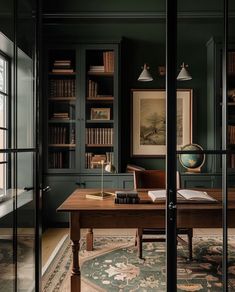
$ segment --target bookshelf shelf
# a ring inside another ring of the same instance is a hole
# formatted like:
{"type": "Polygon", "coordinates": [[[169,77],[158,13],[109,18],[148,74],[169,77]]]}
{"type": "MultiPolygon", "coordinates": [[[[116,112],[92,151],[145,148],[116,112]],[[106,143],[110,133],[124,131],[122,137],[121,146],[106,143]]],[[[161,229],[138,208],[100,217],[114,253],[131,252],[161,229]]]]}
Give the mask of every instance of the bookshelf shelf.
{"type": "Polygon", "coordinates": [[[76,97],[50,97],[49,96],[48,101],[64,101],[65,102],[76,101],[76,97]]]}
{"type": "Polygon", "coordinates": [[[86,97],[86,99],[89,103],[89,101],[92,102],[97,102],[95,101],[100,102],[98,101],[107,102],[105,101],[111,102],[115,99],[114,98],[113,96],[108,96],[104,97],[86,97]]]}
{"type": "Polygon", "coordinates": [[[113,147],[113,144],[86,144],[87,147],[113,147]]]}
{"type": "Polygon", "coordinates": [[[76,72],[49,72],[48,75],[51,76],[71,76],[76,77],[76,72]]]}
{"type": "Polygon", "coordinates": [[[112,123],[110,124],[114,123],[114,120],[86,120],[86,123],[89,124],[109,124],[112,123]]]}
{"type": "Polygon", "coordinates": [[[96,72],[88,71],[88,75],[91,76],[98,76],[109,77],[113,77],[114,76],[114,72],[96,72]]]}
{"type": "Polygon", "coordinates": [[[66,123],[71,124],[69,123],[74,123],[77,121],[73,120],[71,120],[67,119],[69,120],[65,119],[67,120],[63,119],[52,119],[48,120],[48,123],[52,124],[50,123],[54,124],[52,123],[66,123]]]}
{"type": "Polygon", "coordinates": [[[71,148],[75,148],[76,146],[76,144],[50,144],[47,146],[52,147],[57,147],[66,148],[70,147],[71,148]]]}

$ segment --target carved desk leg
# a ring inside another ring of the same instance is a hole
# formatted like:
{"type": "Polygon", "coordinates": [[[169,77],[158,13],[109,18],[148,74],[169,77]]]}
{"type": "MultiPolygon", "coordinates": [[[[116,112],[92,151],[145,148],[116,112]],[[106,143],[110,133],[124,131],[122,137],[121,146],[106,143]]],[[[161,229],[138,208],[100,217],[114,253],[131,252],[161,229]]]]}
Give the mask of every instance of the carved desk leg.
{"type": "Polygon", "coordinates": [[[92,251],[93,249],[93,229],[91,228],[89,228],[86,235],[86,250],[88,251],[92,251]]]}
{"type": "Polygon", "coordinates": [[[79,212],[71,212],[70,217],[70,238],[72,242],[72,251],[73,253],[71,277],[71,292],[80,292],[81,290],[81,279],[79,263],[79,253],[80,227],[79,216],[79,212]]]}

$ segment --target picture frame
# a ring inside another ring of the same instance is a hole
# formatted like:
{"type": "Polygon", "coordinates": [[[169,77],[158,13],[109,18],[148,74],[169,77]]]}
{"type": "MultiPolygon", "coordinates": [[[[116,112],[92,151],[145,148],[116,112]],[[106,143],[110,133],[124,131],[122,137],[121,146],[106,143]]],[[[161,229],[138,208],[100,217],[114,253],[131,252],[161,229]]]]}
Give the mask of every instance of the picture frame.
{"type": "Polygon", "coordinates": [[[91,112],[90,116],[91,120],[110,120],[110,108],[91,108],[91,112]]]}
{"type": "MultiPolygon", "coordinates": [[[[165,101],[166,91],[163,89],[132,89],[132,113],[131,122],[132,126],[131,137],[131,156],[133,157],[137,156],[146,157],[144,156],[153,157],[166,156],[166,116],[165,107],[166,109],[165,101]]],[[[192,143],[192,105],[193,93],[192,89],[177,89],[177,148],[178,150],[184,145],[192,143]]]]}

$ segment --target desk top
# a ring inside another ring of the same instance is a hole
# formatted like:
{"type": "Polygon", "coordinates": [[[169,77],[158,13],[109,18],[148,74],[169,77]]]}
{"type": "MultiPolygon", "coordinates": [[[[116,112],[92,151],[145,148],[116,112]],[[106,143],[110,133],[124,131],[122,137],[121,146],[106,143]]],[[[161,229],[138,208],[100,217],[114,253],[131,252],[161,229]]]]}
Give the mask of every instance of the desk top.
{"type": "MultiPolygon", "coordinates": [[[[142,203],[136,204],[114,204],[114,197],[105,198],[104,200],[100,200],[90,199],[86,198],[86,194],[88,194],[101,191],[98,189],[77,189],[67,198],[57,210],[61,212],[82,211],[108,211],[106,210],[115,211],[124,211],[151,210],[165,210],[165,203],[163,202],[152,203],[147,194],[148,189],[137,189],[138,193],[142,203]]],[[[177,203],[177,210],[197,210],[201,209],[212,210],[221,210],[222,206],[222,194],[221,189],[203,189],[203,191],[206,191],[209,195],[217,200],[217,202],[210,202],[206,203],[196,202],[191,202],[189,201],[177,203]]],[[[229,204],[228,205],[229,209],[235,209],[235,189],[230,189],[228,193],[229,204]]],[[[104,191],[112,192],[114,193],[117,189],[107,189],[104,191]]]]}

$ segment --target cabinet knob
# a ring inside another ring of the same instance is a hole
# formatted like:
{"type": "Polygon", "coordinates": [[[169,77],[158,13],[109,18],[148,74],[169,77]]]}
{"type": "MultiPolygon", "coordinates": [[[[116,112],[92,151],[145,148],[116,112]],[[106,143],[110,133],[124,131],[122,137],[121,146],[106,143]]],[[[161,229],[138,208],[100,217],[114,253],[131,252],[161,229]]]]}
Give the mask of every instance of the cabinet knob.
{"type": "Polygon", "coordinates": [[[43,188],[42,189],[43,192],[47,192],[51,190],[51,187],[49,186],[47,186],[43,188]]]}

